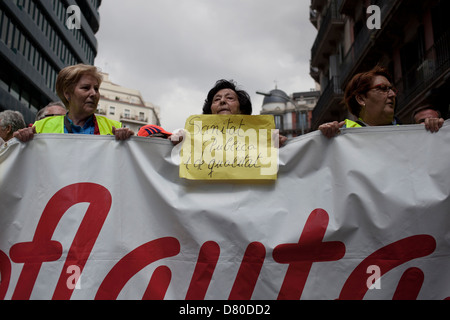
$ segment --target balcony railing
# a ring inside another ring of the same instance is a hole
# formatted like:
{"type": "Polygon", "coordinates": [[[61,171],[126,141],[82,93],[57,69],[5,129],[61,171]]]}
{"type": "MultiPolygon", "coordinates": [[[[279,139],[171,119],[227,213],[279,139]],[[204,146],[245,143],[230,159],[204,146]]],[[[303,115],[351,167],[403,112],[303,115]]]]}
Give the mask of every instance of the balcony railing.
{"type": "Polygon", "coordinates": [[[328,42],[327,39],[334,36],[333,29],[334,28],[343,26],[344,21],[342,17],[339,12],[336,0],[332,0],[330,4],[327,9],[326,13],[322,21],[321,21],[317,36],[313,45],[311,49],[311,55],[312,59],[311,64],[316,67],[319,64],[317,60],[319,60],[323,55],[323,46],[328,42]]]}
{"type": "Polygon", "coordinates": [[[425,54],[423,59],[416,64],[409,70],[405,74],[401,79],[396,82],[395,86],[399,89],[399,93],[397,97],[397,112],[401,112],[411,101],[432,85],[433,82],[450,71],[450,29],[439,39],[435,43],[425,54]]]}
{"type": "Polygon", "coordinates": [[[140,116],[125,114],[120,114],[120,121],[124,121],[128,120],[141,122],[143,123],[147,123],[148,119],[148,118],[140,116]]]}
{"type": "Polygon", "coordinates": [[[398,0],[378,0],[373,4],[380,7],[381,26],[380,30],[367,28],[365,24],[356,36],[354,41],[343,60],[340,66],[341,87],[344,87],[350,75],[351,77],[355,70],[365,56],[365,52],[370,46],[372,42],[374,42],[388,20],[390,19],[392,11],[398,0]]]}
{"type": "Polygon", "coordinates": [[[337,76],[331,79],[326,87],[323,91],[312,113],[312,118],[313,128],[316,128],[320,123],[325,113],[331,105],[333,99],[341,99],[343,96],[343,92],[340,86],[340,78],[337,76]]]}

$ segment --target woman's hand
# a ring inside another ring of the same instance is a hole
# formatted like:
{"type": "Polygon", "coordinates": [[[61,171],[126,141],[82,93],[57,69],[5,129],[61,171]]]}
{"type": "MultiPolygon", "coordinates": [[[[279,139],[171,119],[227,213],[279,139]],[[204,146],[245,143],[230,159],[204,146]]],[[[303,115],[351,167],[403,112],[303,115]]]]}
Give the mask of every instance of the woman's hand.
{"type": "Polygon", "coordinates": [[[128,128],[120,128],[116,129],[113,125],[112,129],[112,133],[115,135],[116,139],[117,140],[121,140],[121,141],[129,139],[130,137],[134,135],[134,131],[128,128]]]}
{"type": "Polygon", "coordinates": [[[186,131],[183,129],[176,129],[169,138],[173,145],[175,146],[182,142],[184,138],[186,135],[186,131]]]}
{"type": "Polygon", "coordinates": [[[279,147],[285,146],[284,145],[285,143],[288,139],[286,136],[280,135],[279,136],[279,147]]]}
{"type": "Polygon", "coordinates": [[[273,130],[272,131],[272,143],[278,148],[282,147],[288,139],[287,137],[279,134],[279,129],[275,129],[273,130]]]}
{"type": "Polygon", "coordinates": [[[335,122],[331,122],[320,125],[318,129],[320,130],[325,137],[330,138],[331,138],[339,134],[340,133],[340,129],[344,126],[345,122],[345,121],[340,122],[334,121],[335,122]]]}
{"type": "Polygon", "coordinates": [[[33,125],[33,127],[29,127],[21,129],[13,133],[13,137],[14,137],[23,142],[27,142],[33,139],[34,138],[34,134],[36,134],[36,129],[33,125]]]}

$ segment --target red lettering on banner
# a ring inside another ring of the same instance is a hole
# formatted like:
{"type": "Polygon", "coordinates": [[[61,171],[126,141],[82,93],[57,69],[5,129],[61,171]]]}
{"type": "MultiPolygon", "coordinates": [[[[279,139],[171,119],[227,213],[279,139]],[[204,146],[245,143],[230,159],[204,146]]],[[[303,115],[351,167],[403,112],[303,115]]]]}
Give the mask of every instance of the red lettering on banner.
{"type": "Polygon", "coordinates": [[[241,264],[235,281],[230,294],[229,300],[250,300],[253,292],[262,267],[265,259],[266,251],[264,245],[258,242],[253,242],[248,246],[241,264]]]}
{"type": "Polygon", "coordinates": [[[405,271],[400,280],[393,297],[393,300],[416,300],[422,286],[424,279],[424,274],[420,269],[416,268],[410,268],[405,271]]]}
{"type": "Polygon", "coordinates": [[[185,300],[201,300],[205,298],[206,292],[208,288],[220,254],[220,248],[217,243],[211,241],[204,243],[200,250],[197,262],[185,300]]]}
{"type": "Polygon", "coordinates": [[[0,250],[0,276],[1,274],[0,281],[0,300],[4,299],[8,288],[11,274],[11,265],[8,257],[4,252],[0,250]]]}
{"type": "Polygon", "coordinates": [[[345,245],[341,242],[322,242],[324,236],[328,225],[329,217],[327,211],[320,209],[316,209],[310,215],[305,225],[298,244],[285,244],[279,245],[274,249],[273,254],[274,260],[280,263],[289,264],[287,272],[277,299],[300,299],[305,284],[311,268],[314,262],[333,261],[341,259],[345,253],[345,245]]]}
{"type": "Polygon", "coordinates": [[[166,292],[171,280],[171,270],[166,266],[160,266],[155,269],[142,299],[143,300],[163,300],[165,296],[166,292]]]}
{"type": "Polygon", "coordinates": [[[43,262],[58,260],[62,254],[62,246],[59,242],[51,240],[53,234],[61,218],[69,208],[78,203],[90,203],[68,253],[65,264],[54,293],[53,299],[69,299],[73,291],[66,286],[68,274],[64,271],[71,265],[77,265],[82,270],[88,258],[105,220],[111,205],[111,196],[108,190],[102,186],[90,183],[78,183],[64,188],[57,192],[50,200],[44,210],[39,222],[32,242],[19,243],[10,248],[10,256],[13,262],[24,264],[13,295],[13,299],[29,299],[37,277],[43,262]]]}
{"type": "MultiPolygon", "coordinates": [[[[83,202],[89,205],[68,252],[65,263],[54,292],[53,299],[70,299],[75,288],[66,286],[69,275],[66,271],[69,266],[76,265],[82,272],[105,221],[112,203],[111,195],[107,189],[99,185],[90,183],[80,183],[65,187],[56,193],[50,200],[41,216],[32,241],[13,245],[9,252],[9,256],[0,250],[0,299],[5,299],[11,279],[12,267],[11,261],[24,264],[14,289],[12,299],[29,299],[43,263],[47,261],[55,261],[61,258],[63,251],[61,243],[52,239],[53,234],[61,219],[70,207],[83,202]]],[[[328,213],[321,209],[315,209],[308,217],[298,243],[281,244],[275,247],[272,254],[274,260],[279,263],[288,265],[287,271],[278,295],[278,299],[300,299],[313,263],[339,260],[345,255],[346,249],[344,243],[337,241],[323,242],[329,221],[328,213]]],[[[397,267],[411,260],[429,255],[435,251],[436,240],[431,235],[414,235],[387,245],[368,256],[355,268],[346,281],[339,295],[339,299],[363,299],[368,289],[367,282],[367,268],[374,265],[380,269],[380,276],[397,267]]],[[[95,299],[117,299],[127,282],[141,270],[155,261],[176,256],[181,252],[179,241],[171,236],[150,241],[139,246],[127,254],[114,265],[98,288],[95,299]]],[[[266,257],[266,249],[261,242],[252,242],[248,246],[244,254],[232,288],[228,299],[251,299],[266,257]]],[[[185,299],[204,299],[219,260],[221,248],[215,241],[207,241],[201,246],[190,284],[185,299]]],[[[416,299],[422,287],[424,276],[422,269],[410,268],[403,273],[392,299],[416,299]]],[[[166,266],[158,266],[154,271],[142,299],[164,299],[172,279],[172,271],[166,266]]]]}
{"type": "MultiPolygon", "coordinates": [[[[432,253],[436,247],[436,243],[434,238],[428,235],[418,235],[403,239],[388,245],[378,250],[367,257],[356,267],[347,280],[340,294],[339,299],[344,299],[359,300],[363,298],[368,289],[366,282],[367,276],[366,271],[369,266],[374,265],[378,266],[381,271],[381,276],[396,267],[404,263],[417,258],[426,256],[432,253]]],[[[402,292],[404,283],[401,283],[400,289],[402,292]]],[[[413,285],[407,284],[409,288],[413,285]]]]}
{"type": "MultiPolygon", "coordinates": [[[[117,299],[120,292],[128,281],[137,273],[145,267],[152,263],[161,259],[177,255],[180,251],[180,245],[177,239],[170,237],[151,241],[135,249],[120,260],[112,269],[105,278],[97,292],[95,299],[100,300],[104,300],[117,299]]],[[[151,279],[149,286],[145,294],[146,298],[154,296],[160,298],[165,295],[168,285],[167,281],[159,281],[155,279],[151,279]],[[155,284],[159,285],[164,284],[166,287],[154,288],[149,287],[155,284]]],[[[162,273],[167,280],[167,273],[165,269],[159,269],[158,273],[162,273]]]]}

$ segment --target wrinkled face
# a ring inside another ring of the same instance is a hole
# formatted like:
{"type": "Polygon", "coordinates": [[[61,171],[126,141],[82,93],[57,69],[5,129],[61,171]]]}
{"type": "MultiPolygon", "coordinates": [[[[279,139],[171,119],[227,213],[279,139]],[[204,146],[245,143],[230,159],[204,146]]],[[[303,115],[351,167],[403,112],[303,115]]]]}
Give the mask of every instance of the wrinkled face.
{"type": "Polygon", "coordinates": [[[86,74],[82,76],[76,85],[72,93],[66,93],[66,97],[69,102],[69,107],[70,113],[83,114],[90,115],[94,113],[97,107],[99,100],[100,96],[99,89],[99,84],[97,80],[94,76],[86,74]]]}
{"type": "Polygon", "coordinates": [[[12,138],[12,133],[11,126],[7,126],[3,127],[4,126],[0,125],[0,145],[1,145],[3,141],[7,141],[12,138]]]}
{"type": "Polygon", "coordinates": [[[234,90],[230,89],[222,89],[215,94],[212,101],[211,110],[211,114],[239,114],[241,113],[240,109],[240,105],[237,94],[234,90]]]}
{"type": "Polygon", "coordinates": [[[360,115],[364,122],[372,126],[391,124],[394,118],[394,114],[396,93],[392,88],[391,83],[383,76],[376,76],[373,80],[371,88],[366,94],[358,96],[357,100],[362,107],[360,115]]]}

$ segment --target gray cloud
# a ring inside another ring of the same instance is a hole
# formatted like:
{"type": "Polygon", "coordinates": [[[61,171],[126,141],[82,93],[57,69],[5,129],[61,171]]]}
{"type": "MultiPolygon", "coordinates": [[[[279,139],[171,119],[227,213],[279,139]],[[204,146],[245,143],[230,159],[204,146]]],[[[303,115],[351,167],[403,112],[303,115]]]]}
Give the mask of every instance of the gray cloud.
{"type": "Polygon", "coordinates": [[[96,65],[109,74],[112,81],[126,87],[140,90],[145,100],[158,105],[161,109],[162,126],[171,131],[184,126],[184,121],[189,115],[201,113],[202,105],[208,91],[218,79],[233,79],[251,95],[255,114],[259,114],[263,97],[255,94],[255,90],[268,91],[274,88],[277,80],[278,87],[289,94],[296,91],[306,91],[314,87],[314,82],[309,75],[310,50],[317,32],[309,21],[309,1],[287,0],[274,1],[270,0],[143,0],[122,1],[117,0],[104,0],[100,8],[101,23],[97,37],[99,44],[96,65]]]}

